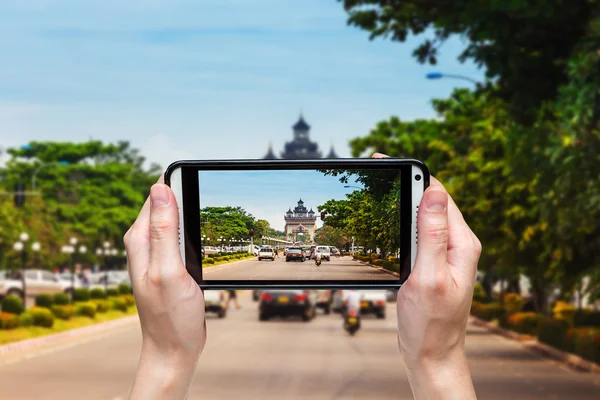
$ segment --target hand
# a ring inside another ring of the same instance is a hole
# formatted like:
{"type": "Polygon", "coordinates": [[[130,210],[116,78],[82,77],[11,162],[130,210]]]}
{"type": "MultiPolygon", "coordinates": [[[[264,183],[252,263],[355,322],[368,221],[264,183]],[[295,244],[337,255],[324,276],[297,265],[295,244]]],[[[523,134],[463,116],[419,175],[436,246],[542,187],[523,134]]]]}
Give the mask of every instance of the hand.
{"type": "Polygon", "coordinates": [[[127,251],[129,271],[142,329],[142,351],[136,377],[130,398],[150,399],[154,398],[177,399],[186,397],[198,357],[204,347],[206,336],[203,294],[198,285],[188,273],[180,256],[178,240],[178,210],[175,198],[170,188],[164,184],[162,176],[158,183],[152,186],[150,196],[144,205],[137,219],[125,236],[124,240],[127,251]]]}
{"type": "MultiPolygon", "coordinates": [[[[419,235],[415,265],[408,279],[399,290],[397,304],[399,346],[404,359],[415,398],[452,398],[463,399],[476,398],[464,352],[466,329],[481,248],[480,242],[468,226],[453,200],[439,181],[432,177],[430,186],[425,192],[419,207],[417,224],[419,235]]],[[[373,158],[382,158],[387,156],[376,153],[373,158]]]]}

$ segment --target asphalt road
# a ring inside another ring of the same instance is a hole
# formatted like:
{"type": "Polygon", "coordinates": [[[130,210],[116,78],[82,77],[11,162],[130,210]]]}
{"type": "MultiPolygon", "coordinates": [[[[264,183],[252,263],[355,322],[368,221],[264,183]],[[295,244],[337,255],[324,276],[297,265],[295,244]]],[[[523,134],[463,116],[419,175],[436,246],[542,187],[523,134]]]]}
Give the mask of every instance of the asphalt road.
{"type": "MultiPolygon", "coordinates": [[[[395,308],[391,304],[387,312],[387,319],[364,318],[362,329],[353,338],[342,331],[340,315],[319,315],[315,320],[306,323],[299,320],[258,321],[257,303],[251,301],[249,292],[240,293],[242,309],[230,311],[226,319],[208,318],[208,342],[199,362],[189,399],[411,399],[411,393],[396,343],[395,308]]],[[[103,400],[126,399],[134,374],[140,347],[140,331],[137,322],[98,336],[88,337],[61,347],[0,360],[0,400],[70,399],[103,400]]],[[[470,326],[468,331],[467,354],[479,399],[582,399],[598,399],[600,392],[600,374],[575,372],[538,356],[518,344],[488,333],[481,328],[470,326]]]]}
{"type": "Polygon", "coordinates": [[[338,258],[332,257],[330,261],[323,260],[321,266],[316,266],[314,260],[306,260],[305,262],[295,261],[285,262],[285,256],[281,255],[275,261],[267,260],[259,261],[255,258],[222,265],[203,268],[203,274],[206,280],[279,280],[283,279],[298,280],[398,280],[398,278],[375,268],[362,264],[348,256],[338,258]]]}

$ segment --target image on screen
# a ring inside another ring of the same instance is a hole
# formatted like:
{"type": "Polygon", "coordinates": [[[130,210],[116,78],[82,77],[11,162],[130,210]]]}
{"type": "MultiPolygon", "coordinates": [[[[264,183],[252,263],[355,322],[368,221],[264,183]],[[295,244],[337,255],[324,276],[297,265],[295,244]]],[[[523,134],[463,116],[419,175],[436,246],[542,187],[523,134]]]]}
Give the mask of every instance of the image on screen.
{"type": "Polygon", "coordinates": [[[376,280],[397,281],[400,258],[400,173],[393,170],[365,170],[261,170],[199,171],[200,231],[202,254],[202,274],[204,280],[309,280],[313,281],[376,280]]]}

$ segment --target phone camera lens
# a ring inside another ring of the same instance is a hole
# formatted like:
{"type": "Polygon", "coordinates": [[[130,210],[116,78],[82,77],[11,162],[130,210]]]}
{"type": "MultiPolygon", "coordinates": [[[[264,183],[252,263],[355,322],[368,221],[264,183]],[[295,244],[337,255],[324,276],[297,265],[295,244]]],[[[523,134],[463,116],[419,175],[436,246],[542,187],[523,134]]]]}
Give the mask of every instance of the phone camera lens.
{"type": "Polygon", "coordinates": [[[415,178],[416,181],[420,181],[421,179],[421,175],[416,175],[415,178]]]}

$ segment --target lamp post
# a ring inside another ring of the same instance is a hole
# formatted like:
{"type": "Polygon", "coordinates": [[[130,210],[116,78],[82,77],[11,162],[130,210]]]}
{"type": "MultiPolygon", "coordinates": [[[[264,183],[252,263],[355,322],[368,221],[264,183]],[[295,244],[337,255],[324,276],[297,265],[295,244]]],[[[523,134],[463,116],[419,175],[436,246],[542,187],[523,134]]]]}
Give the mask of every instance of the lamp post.
{"type": "MultiPolygon", "coordinates": [[[[64,245],[66,246],[62,246],[61,251],[63,254],[67,254],[70,256],[71,264],[71,288],[70,293],[71,303],[73,303],[74,299],[74,257],[75,249],[74,245],[64,245]]],[[[75,243],[76,243],[76,239],[75,238],[71,238],[71,243],[72,239],[75,239],[75,243]]]]}
{"type": "Polygon", "coordinates": [[[431,72],[426,74],[426,78],[432,80],[447,78],[463,80],[468,81],[476,85],[477,86],[479,86],[479,83],[473,79],[466,76],[460,75],[450,74],[446,74],[439,72],[431,72]]]}
{"type": "Polygon", "coordinates": [[[32,191],[35,192],[36,188],[36,179],[38,174],[41,169],[50,165],[57,164],[62,166],[66,166],[69,165],[69,161],[54,161],[56,162],[51,162],[43,163],[36,168],[33,173],[32,178],[31,184],[32,186],[32,191]]]}
{"type": "MultiPolygon", "coordinates": [[[[29,234],[23,231],[19,236],[19,240],[14,243],[13,248],[16,252],[21,252],[21,261],[22,265],[21,272],[22,287],[23,301],[25,308],[26,306],[26,284],[25,275],[27,258],[26,243],[29,239],[29,234]]],[[[34,243],[35,247],[39,246],[39,243],[34,243]]]]}

